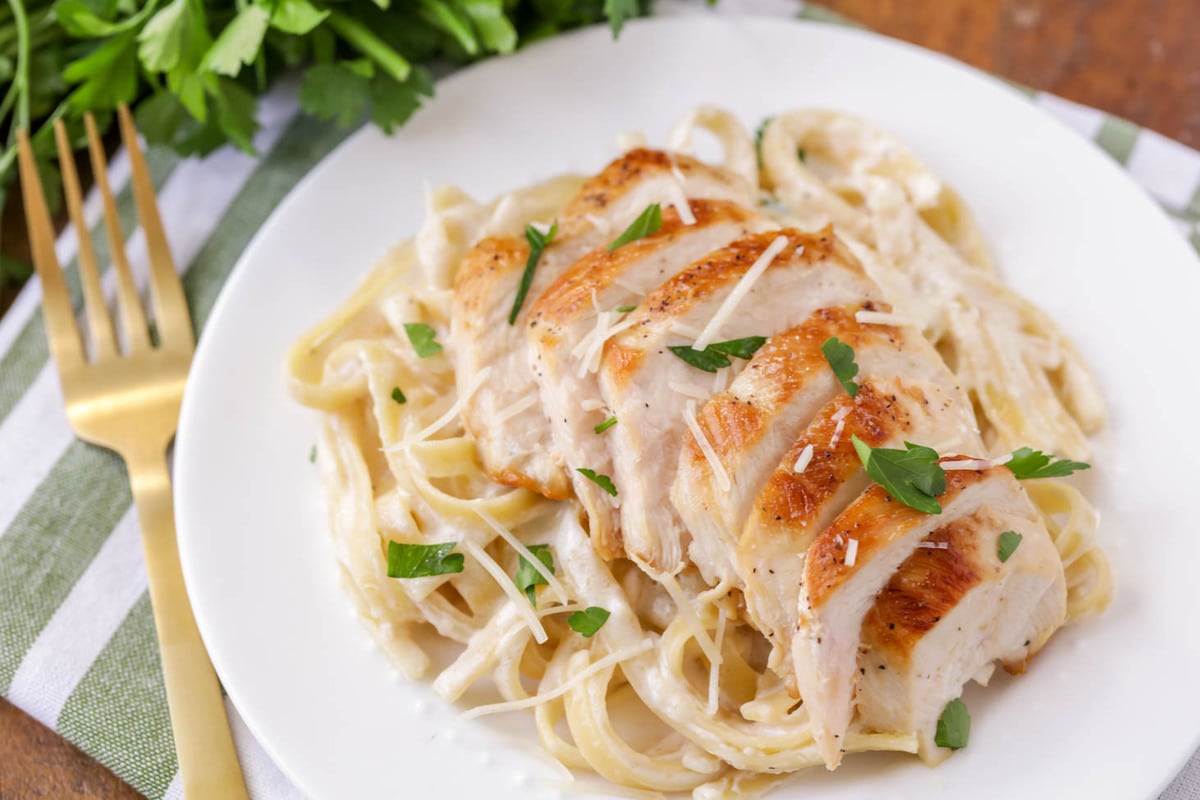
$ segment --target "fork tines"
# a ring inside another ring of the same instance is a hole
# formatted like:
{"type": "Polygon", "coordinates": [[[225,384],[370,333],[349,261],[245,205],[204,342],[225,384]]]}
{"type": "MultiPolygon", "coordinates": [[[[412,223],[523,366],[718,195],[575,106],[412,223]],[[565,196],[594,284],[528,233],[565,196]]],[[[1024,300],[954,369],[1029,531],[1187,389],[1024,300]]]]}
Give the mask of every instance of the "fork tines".
{"type": "MultiPolygon", "coordinates": [[[[190,354],[194,343],[190,318],[180,282],[165,237],[149,172],[128,108],[122,105],[117,112],[122,141],[130,160],[133,195],[147,248],[152,306],[162,348],[190,354]]],[[[87,361],[76,323],[71,297],[55,251],[55,231],[48,211],[28,135],[24,130],[18,132],[20,177],[33,258],[42,285],[44,314],[51,351],[61,371],[82,365],[87,361]]],[[[82,192],[66,126],[60,119],[54,125],[66,205],[79,240],[78,261],[94,361],[104,361],[120,355],[100,280],[100,269],[83,210],[82,192]]],[[[102,202],[110,256],[116,275],[118,305],[128,355],[143,353],[152,348],[147,320],[125,251],[125,241],[108,178],[106,154],[92,114],[84,118],[93,177],[102,202]]]]}

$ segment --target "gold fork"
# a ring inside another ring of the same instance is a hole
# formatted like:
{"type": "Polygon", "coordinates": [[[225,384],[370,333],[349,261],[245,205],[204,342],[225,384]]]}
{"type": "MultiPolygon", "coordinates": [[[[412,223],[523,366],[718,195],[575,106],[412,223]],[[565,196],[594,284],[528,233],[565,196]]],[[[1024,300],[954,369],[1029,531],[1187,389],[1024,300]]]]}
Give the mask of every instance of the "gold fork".
{"type": "Polygon", "coordinates": [[[172,725],[185,796],[190,800],[234,800],[247,797],[218,683],[198,631],[184,585],[176,543],[172,491],[165,452],[175,434],[182,395],[195,343],[188,309],[161,224],[153,188],[128,108],[118,109],[121,138],[130,158],[133,192],[149,255],[151,297],[160,343],[155,347],[129,265],[115,203],[108,184],[105,154],[92,116],[84,117],[95,183],[101,195],[126,345],[124,354],[119,350],[103,293],[94,249],[83,215],[79,182],[65,126],[59,120],[55,130],[66,202],[79,239],[78,260],[92,349],[90,360],[83,346],[65,280],[54,249],[55,238],[26,131],[18,133],[20,176],[32,254],[43,289],[43,312],[49,343],[59,372],[68,418],[79,438],[115,451],[126,463],[137,511],[172,725]]]}

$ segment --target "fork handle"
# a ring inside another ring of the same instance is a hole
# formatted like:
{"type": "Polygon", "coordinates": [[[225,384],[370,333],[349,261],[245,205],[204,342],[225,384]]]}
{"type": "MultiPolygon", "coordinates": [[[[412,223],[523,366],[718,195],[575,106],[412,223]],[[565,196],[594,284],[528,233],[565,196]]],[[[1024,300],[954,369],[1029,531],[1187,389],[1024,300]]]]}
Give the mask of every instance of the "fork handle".
{"type": "Polygon", "coordinates": [[[220,687],[197,627],[185,589],[177,546],[171,485],[165,450],[126,459],[139,520],[151,601],[160,650],[170,717],[186,800],[241,800],[248,797],[225,710],[220,687]]]}

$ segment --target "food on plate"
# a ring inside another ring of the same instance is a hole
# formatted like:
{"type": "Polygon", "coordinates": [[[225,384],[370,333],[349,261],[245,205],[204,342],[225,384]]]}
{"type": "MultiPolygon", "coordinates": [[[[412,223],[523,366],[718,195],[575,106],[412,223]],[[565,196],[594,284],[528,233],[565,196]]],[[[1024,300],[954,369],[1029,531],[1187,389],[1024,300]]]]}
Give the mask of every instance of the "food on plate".
{"type": "Polygon", "coordinates": [[[336,551],[346,587],[363,619],[404,674],[415,680],[436,670],[433,688],[450,701],[493,693],[466,715],[532,710],[543,745],[558,761],[630,788],[714,798],[765,792],[791,773],[869,750],[904,751],[933,764],[970,742],[966,683],[987,684],[995,666],[1022,673],[1058,629],[1102,612],[1112,592],[1108,560],[1094,542],[1095,514],[1068,476],[1087,468],[1088,436],[1104,426],[1104,404],[1085,364],[1051,319],[1003,285],[967,206],[901,144],[860,119],[829,111],[795,110],[768,120],[755,137],[724,111],[703,107],[679,123],[666,150],[633,146],[591,177],[561,176],[483,204],[448,186],[428,194],[428,218],[418,234],[386,256],[350,299],[295,344],[286,365],[298,401],[323,413],[318,451],[336,551]],[[703,131],[723,145],[721,164],[699,160],[691,140],[703,131]],[[458,645],[451,661],[436,661],[429,635],[458,645]]]}

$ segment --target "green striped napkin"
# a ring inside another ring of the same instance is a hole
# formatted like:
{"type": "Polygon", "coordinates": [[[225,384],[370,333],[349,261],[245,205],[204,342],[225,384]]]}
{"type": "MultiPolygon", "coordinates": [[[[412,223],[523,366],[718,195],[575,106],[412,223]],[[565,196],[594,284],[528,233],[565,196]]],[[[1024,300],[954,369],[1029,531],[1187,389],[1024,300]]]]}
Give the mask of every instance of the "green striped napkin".
{"type": "MultiPolygon", "coordinates": [[[[124,470],[115,456],[75,440],[65,420],[58,383],[43,334],[37,281],[27,286],[0,324],[0,694],[82,748],[150,798],[181,797],[138,534],[124,470]]],[[[264,221],[298,181],[348,135],[345,131],[297,115],[295,86],[283,84],[262,101],[258,160],[226,148],[201,163],[158,151],[150,153],[150,165],[160,196],[164,221],[197,325],[201,333],[216,297],[235,262],[264,221]]],[[[1032,100],[1108,152],[1159,201],[1183,234],[1200,250],[1200,153],[1123,121],[1049,95],[1030,92],[1032,100]]],[[[230,706],[230,716],[252,794],[257,798],[301,797],[265,754],[230,706]]],[[[789,0],[721,0],[720,13],[796,14],[797,5],[789,0]]],[[[120,153],[112,163],[120,213],[128,230],[134,222],[127,161],[120,153]]],[[[1200,759],[1195,759],[1162,798],[1173,800],[1200,796],[1200,759]]],[[[98,198],[92,195],[85,206],[102,263],[108,260],[98,198]]],[[[77,306],[81,303],[73,266],[77,240],[68,231],[57,244],[60,261],[73,264],[69,274],[77,306]]],[[[661,0],[658,11],[701,12],[701,3],[682,4],[661,0]]],[[[839,22],[824,10],[809,6],[800,13],[804,18],[839,22]]],[[[130,239],[135,268],[144,253],[140,232],[130,239]]]]}

